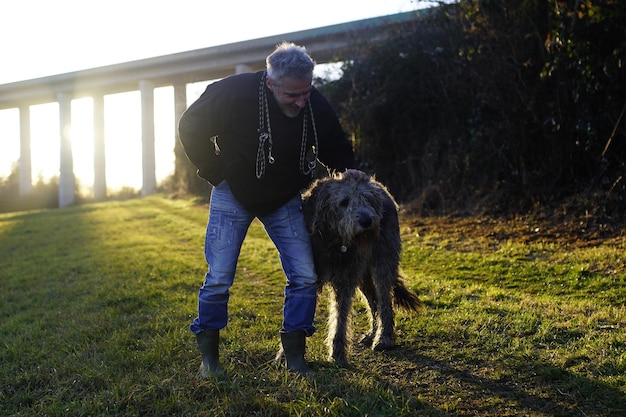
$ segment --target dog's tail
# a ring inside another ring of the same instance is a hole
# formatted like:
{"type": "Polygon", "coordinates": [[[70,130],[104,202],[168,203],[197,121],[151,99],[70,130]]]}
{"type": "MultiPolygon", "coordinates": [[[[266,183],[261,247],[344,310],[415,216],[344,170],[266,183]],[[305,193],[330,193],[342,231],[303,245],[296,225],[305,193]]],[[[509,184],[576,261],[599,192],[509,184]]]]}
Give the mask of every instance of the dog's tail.
{"type": "Polygon", "coordinates": [[[409,311],[419,312],[424,310],[425,306],[416,294],[407,288],[401,278],[399,277],[394,285],[393,292],[395,305],[399,308],[404,310],[409,311]]]}

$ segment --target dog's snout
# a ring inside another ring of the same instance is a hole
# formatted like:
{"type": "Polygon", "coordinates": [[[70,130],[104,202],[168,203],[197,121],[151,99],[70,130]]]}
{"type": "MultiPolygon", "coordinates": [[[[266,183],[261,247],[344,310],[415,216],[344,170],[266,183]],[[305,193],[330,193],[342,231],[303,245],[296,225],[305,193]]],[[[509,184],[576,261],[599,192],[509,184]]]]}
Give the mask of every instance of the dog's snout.
{"type": "Polygon", "coordinates": [[[357,219],[359,224],[362,228],[366,229],[372,226],[372,217],[367,213],[362,211],[357,214],[357,219]]]}

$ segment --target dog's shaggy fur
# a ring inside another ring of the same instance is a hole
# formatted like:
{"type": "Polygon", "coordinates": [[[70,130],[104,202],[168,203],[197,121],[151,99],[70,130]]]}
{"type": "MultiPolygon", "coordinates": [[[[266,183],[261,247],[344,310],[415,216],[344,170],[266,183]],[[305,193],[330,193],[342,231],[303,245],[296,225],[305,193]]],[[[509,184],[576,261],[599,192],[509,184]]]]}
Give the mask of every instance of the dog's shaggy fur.
{"type": "Polygon", "coordinates": [[[352,303],[357,288],[363,293],[369,307],[371,326],[369,333],[363,337],[362,342],[376,350],[390,349],[395,345],[395,331],[392,299],[398,307],[417,311],[423,307],[417,296],[406,288],[399,276],[399,264],[401,248],[397,204],[384,186],[373,178],[369,179],[352,174],[336,175],[316,181],[304,195],[304,214],[311,237],[320,290],[325,286],[331,289],[329,324],[327,343],[330,358],[342,366],[348,364],[347,353],[351,337],[350,326],[352,303]]]}

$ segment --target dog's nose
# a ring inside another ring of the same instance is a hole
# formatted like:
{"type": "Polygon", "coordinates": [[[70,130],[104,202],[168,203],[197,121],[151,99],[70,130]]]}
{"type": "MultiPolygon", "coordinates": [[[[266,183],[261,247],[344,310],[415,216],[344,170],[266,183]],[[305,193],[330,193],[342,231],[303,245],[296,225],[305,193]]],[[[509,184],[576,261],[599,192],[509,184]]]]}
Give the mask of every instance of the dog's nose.
{"type": "Polygon", "coordinates": [[[360,226],[365,229],[369,228],[372,224],[372,219],[371,217],[368,213],[360,212],[357,215],[357,219],[360,226]]]}

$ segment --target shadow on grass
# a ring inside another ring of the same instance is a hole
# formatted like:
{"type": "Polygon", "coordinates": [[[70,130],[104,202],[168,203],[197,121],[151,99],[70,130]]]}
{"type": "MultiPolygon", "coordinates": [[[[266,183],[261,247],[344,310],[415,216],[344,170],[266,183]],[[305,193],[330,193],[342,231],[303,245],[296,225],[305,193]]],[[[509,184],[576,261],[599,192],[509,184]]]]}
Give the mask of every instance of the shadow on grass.
{"type": "Polygon", "coordinates": [[[384,353],[387,358],[396,362],[395,366],[405,370],[400,374],[390,375],[380,374],[375,377],[382,382],[398,384],[400,391],[407,395],[417,396],[435,410],[444,411],[452,406],[452,413],[442,415],[496,415],[500,416],[535,415],[568,416],[623,416],[626,412],[626,394],[612,386],[571,372],[553,365],[524,357],[508,358],[509,369],[493,378],[495,363],[478,363],[471,358],[461,357],[448,360],[435,358],[406,347],[401,347],[384,353]]]}

